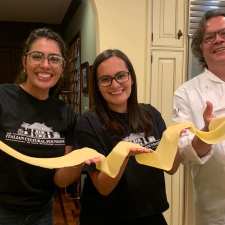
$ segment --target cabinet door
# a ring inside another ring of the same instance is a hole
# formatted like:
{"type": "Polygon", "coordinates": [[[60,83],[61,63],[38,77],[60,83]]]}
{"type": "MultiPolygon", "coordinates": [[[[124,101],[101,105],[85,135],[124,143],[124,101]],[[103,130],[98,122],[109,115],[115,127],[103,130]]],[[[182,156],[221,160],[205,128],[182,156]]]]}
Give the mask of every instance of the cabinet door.
{"type": "Polygon", "coordinates": [[[155,46],[178,47],[183,47],[184,45],[184,36],[185,28],[184,30],[185,18],[185,12],[186,8],[185,5],[186,1],[184,0],[153,0],[152,5],[152,45],[155,46]]]}
{"type": "Polygon", "coordinates": [[[172,111],[172,107],[174,91],[180,86],[184,79],[183,52],[181,51],[174,51],[156,50],[152,50],[152,60],[151,83],[151,103],[161,112],[164,119],[167,125],[171,125],[172,111]]]}
{"type": "MultiPolygon", "coordinates": [[[[152,50],[152,60],[151,83],[151,102],[161,113],[167,125],[167,126],[171,124],[172,112],[173,97],[175,89],[182,83],[183,79],[184,70],[183,65],[183,51],[172,51],[152,50]]],[[[165,174],[166,187],[168,200],[170,204],[170,208],[165,214],[166,219],[169,225],[181,225],[183,220],[184,185],[183,176],[183,165],[179,169],[173,176],[165,174]]]]}

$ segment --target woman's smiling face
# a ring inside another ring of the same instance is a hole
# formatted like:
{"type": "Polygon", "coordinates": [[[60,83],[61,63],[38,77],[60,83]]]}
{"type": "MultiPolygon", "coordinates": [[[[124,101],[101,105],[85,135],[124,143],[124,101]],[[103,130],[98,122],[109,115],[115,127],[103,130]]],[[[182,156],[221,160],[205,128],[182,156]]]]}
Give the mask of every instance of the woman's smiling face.
{"type": "Polygon", "coordinates": [[[59,46],[57,42],[51,39],[43,38],[39,38],[34,41],[30,48],[28,53],[23,58],[23,66],[27,76],[27,78],[24,84],[28,90],[31,90],[35,92],[39,91],[48,93],[49,89],[55,85],[58,81],[63,71],[64,63],[60,63],[52,64],[49,59],[49,55],[55,55],[63,60],[61,52],[59,46]],[[33,52],[40,53],[44,59],[38,61],[38,55],[32,55],[33,52]]]}
{"type": "MultiPolygon", "coordinates": [[[[118,112],[126,112],[127,110],[127,103],[131,93],[132,87],[132,80],[130,75],[127,75],[130,77],[126,81],[122,83],[118,83],[115,79],[113,79],[111,85],[106,87],[102,86],[98,82],[98,87],[100,91],[101,94],[107,103],[108,107],[112,110],[118,112]]],[[[97,72],[97,79],[101,79],[101,77],[106,76],[114,77],[114,76],[120,72],[129,72],[125,62],[121,59],[121,58],[114,56],[107,59],[101,63],[98,67],[97,72]]]]}

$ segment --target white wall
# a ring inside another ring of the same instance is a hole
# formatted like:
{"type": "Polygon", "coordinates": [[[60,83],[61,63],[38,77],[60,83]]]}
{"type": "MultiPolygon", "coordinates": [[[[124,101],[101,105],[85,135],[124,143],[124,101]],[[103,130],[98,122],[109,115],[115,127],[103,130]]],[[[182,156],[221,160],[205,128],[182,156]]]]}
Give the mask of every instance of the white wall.
{"type": "Polygon", "coordinates": [[[149,34],[148,5],[148,0],[91,0],[95,9],[96,13],[96,49],[97,53],[109,48],[117,48],[121,50],[126,53],[132,62],[134,66],[137,75],[138,89],[138,95],[139,101],[144,102],[146,101],[146,92],[150,92],[149,87],[149,82],[147,82],[149,59],[150,57],[148,53],[149,46],[148,45],[149,34]]]}

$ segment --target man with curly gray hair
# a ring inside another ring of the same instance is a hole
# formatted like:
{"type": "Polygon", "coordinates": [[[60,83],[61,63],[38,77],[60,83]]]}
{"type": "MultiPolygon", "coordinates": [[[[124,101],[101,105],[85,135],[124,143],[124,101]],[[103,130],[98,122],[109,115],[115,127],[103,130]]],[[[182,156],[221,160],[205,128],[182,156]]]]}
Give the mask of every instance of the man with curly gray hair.
{"type": "MultiPolygon", "coordinates": [[[[197,128],[207,131],[210,120],[214,117],[225,115],[225,11],[216,9],[205,13],[193,37],[192,48],[193,54],[197,57],[204,68],[203,72],[191,80],[186,82],[176,90],[174,98],[173,120],[178,122],[189,121],[193,122],[197,128]]],[[[184,163],[187,163],[190,167],[193,179],[194,189],[194,198],[196,209],[196,225],[225,225],[225,187],[224,183],[225,177],[225,140],[221,143],[213,145],[208,145],[186,131],[182,135],[179,145],[180,149],[180,153],[184,163]]]]}

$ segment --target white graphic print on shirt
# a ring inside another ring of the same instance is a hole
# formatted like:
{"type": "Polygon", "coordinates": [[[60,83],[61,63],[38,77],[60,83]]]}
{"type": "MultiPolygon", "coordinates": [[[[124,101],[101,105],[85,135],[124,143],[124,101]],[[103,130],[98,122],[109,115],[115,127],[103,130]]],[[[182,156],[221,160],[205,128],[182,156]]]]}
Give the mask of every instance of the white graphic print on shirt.
{"type": "Polygon", "coordinates": [[[64,145],[65,141],[63,137],[61,137],[59,132],[56,132],[51,129],[53,128],[47,127],[44,123],[40,123],[36,122],[32,124],[27,123],[23,122],[17,132],[7,132],[6,135],[5,139],[9,141],[26,143],[30,144],[43,145],[64,145]]]}
{"type": "Polygon", "coordinates": [[[144,147],[151,148],[153,150],[155,150],[157,147],[160,141],[159,138],[157,141],[154,136],[145,137],[144,134],[145,133],[131,133],[131,134],[123,139],[125,141],[126,141],[138,144],[144,147]]]}

